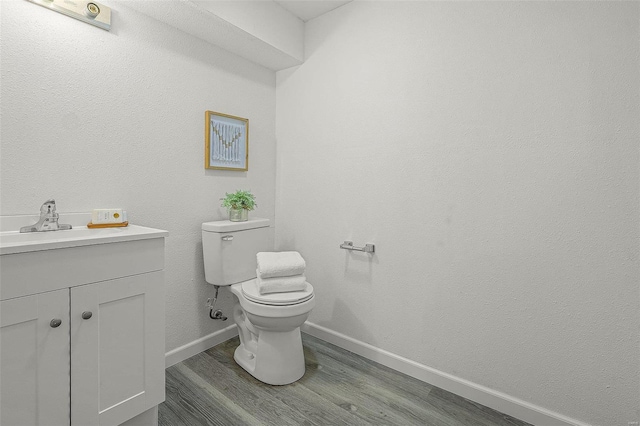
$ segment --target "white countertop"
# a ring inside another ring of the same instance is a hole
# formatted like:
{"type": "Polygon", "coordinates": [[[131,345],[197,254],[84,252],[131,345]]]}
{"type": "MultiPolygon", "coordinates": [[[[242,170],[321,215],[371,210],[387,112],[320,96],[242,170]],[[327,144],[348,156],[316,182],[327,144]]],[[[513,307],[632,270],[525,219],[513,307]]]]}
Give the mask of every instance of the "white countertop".
{"type": "Polygon", "coordinates": [[[127,227],[111,228],[87,228],[86,224],[90,222],[91,215],[87,213],[60,214],[59,224],[68,223],[74,227],[69,230],[23,233],[18,232],[20,227],[35,223],[38,219],[38,215],[20,216],[0,216],[0,255],[4,255],[37,251],[129,241],[154,238],[168,237],[168,231],[129,224],[127,227]]]}

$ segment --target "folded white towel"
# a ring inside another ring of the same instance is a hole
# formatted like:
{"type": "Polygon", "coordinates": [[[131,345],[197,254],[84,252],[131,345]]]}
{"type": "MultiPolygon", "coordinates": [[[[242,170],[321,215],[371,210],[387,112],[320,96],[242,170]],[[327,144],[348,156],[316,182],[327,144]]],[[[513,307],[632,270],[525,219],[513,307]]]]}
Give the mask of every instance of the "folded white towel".
{"type": "Polygon", "coordinates": [[[298,291],[304,290],[306,287],[306,277],[303,275],[299,275],[286,277],[268,278],[262,278],[258,275],[256,282],[260,294],[275,293],[298,291]]]}
{"type": "Polygon", "coordinates": [[[261,252],[257,253],[257,269],[259,277],[264,278],[284,277],[304,274],[306,265],[304,260],[298,252],[294,251],[287,251],[283,252],[261,252]]]}

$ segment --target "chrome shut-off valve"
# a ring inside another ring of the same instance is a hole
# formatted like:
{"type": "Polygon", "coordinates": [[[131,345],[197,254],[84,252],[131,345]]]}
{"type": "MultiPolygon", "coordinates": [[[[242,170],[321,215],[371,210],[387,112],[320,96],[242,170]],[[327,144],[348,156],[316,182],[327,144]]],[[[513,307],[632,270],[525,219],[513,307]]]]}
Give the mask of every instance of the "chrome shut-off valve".
{"type": "Polygon", "coordinates": [[[213,298],[208,298],[206,306],[209,310],[209,315],[211,319],[215,320],[219,320],[226,321],[227,318],[220,309],[214,310],[215,304],[218,298],[219,286],[214,285],[215,290],[215,294],[213,298]]]}

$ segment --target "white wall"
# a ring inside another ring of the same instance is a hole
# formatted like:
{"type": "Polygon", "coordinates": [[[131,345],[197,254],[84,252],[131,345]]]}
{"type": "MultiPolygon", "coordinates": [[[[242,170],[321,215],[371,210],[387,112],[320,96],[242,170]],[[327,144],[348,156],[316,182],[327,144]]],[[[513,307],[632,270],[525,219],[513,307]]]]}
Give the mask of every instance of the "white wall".
{"type": "Polygon", "coordinates": [[[257,0],[230,1],[218,0],[193,0],[194,3],[261,40],[302,62],[304,58],[304,22],[273,1],[257,0]]]}
{"type": "Polygon", "coordinates": [[[318,303],[309,320],[336,332],[572,418],[596,425],[621,425],[640,420],[639,324],[640,318],[638,245],[639,231],[639,2],[354,2],[307,23],[304,65],[277,73],[277,249],[298,249],[307,261],[309,279],[316,290],[318,303]],[[357,245],[376,243],[375,256],[340,251],[338,245],[349,238],[357,245]]]}
{"type": "MultiPolygon", "coordinates": [[[[259,207],[252,215],[274,219],[275,165],[275,73],[267,70],[137,13],[119,3],[108,3],[114,10],[112,31],[107,32],[23,0],[6,1],[1,2],[1,79],[1,214],[34,214],[48,197],[55,197],[60,212],[80,212],[103,207],[121,207],[127,209],[131,223],[165,229],[170,232],[166,245],[166,279],[167,351],[211,333],[230,324],[211,321],[203,304],[213,293],[203,276],[200,226],[202,222],[227,218],[219,200],[226,192],[249,188],[256,194],[259,207]],[[250,118],[250,166],[248,172],[204,171],[204,116],[206,109],[250,118]]],[[[231,295],[223,291],[221,307],[229,314],[231,308],[231,295]]]]}

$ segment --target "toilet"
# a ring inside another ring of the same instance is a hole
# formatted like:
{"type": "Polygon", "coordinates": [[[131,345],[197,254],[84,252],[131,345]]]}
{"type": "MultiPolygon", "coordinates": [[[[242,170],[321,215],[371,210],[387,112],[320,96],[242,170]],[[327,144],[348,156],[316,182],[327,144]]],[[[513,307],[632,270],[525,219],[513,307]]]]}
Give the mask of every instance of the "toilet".
{"type": "Polygon", "coordinates": [[[229,286],[235,300],[233,316],[239,331],[240,344],[235,350],[234,359],[240,366],[257,379],[270,385],[283,385],[295,382],[304,375],[305,367],[300,327],[304,323],[315,304],[313,288],[308,282],[304,290],[291,292],[260,294],[255,281],[256,275],[256,253],[268,251],[269,219],[254,218],[243,222],[233,222],[228,220],[202,223],[202,241],[206,282],[218,286],[229,286]]]}

